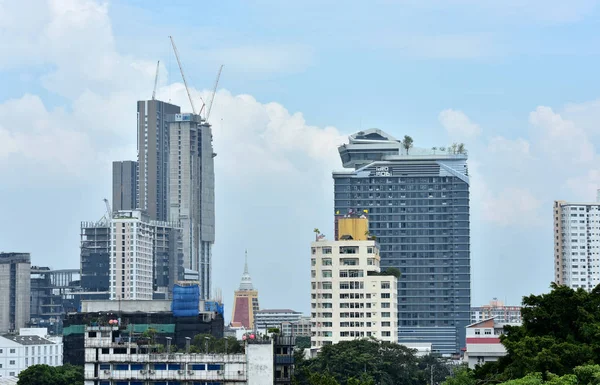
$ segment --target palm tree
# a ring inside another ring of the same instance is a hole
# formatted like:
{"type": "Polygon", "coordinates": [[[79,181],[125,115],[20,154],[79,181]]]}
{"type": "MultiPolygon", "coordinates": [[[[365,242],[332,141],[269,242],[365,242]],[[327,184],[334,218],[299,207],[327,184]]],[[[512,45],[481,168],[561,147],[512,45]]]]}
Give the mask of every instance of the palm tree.
{"type": "Polygon", "coordinates": [[[432,147],[432,150],[434,154],[435,154],[435,153],[438,148],[436,147],[432,147]]]}
{"type": "Polygon", "coordinates": [[[456,154],[458,145],[456,144],[458,143],[454,143],[449,147],[449,151],[453,154],[456,154]]]}
{"type": "Polygon", "coordinates": [[[320,234],[320,230],[318,228],[314,228],[313,232],[315,233],[315,238],[317,241],[320,234]]]}
{"type": "Polygon", "coordinates": [[[466,154],[466,149],[464,143],[459,143],[457,147],[457,153],[460,154],[466,154]]]}
{"type": "Polygon", "coordinates": [[[406,149],[406,153],[408,156],[409,150],[409,149],[413,147],[413,140],[411,136],[405,135],[404,138],[401,143],[402,143],[402,146],[406,149]]]}
{"type": "Polygon", "coordinates": [[[440,149],[439,147],[440,151],[445,152],[446,151],[446,147],[440,147],[440,149]]]}

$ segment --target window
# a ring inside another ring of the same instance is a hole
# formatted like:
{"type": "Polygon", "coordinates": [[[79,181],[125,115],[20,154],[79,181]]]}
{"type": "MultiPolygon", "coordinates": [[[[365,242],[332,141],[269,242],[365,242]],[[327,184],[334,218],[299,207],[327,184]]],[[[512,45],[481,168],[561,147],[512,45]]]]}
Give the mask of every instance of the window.
{"type": "Polygon", "coordinates": [[[390,303],[385,302],[381,304],[381,307],[384,308],[390,308],[390,303]]]}
{"type": "Polygon", "coordinates": [[[374,247],[367,247],[367,253],[369,254],[373,254],[374,252],[374,247]]]}
{"type": "Polygon", "coordinates": [[[490,335],[492,334],[490,329],[485,329],[484,334],[486,335],[490,335]]]}
{"type": "Polygon", "coordinates": [[[391,294],[389,293],[382,293],[381,296],[382,299],[387,299],[391,298],[391,294]]]}
{"type": "Polygon", "coordinates": [[[9,365],[15,365],[15,360],[10,360],[9,363],[9,365]]]}
{"type": "Polygon", "coordinates": [[[100,370],[109,370],[111,369],[110,364],[100,364],[99,367],[100,370]]]}
{"type": "Polygon", "coordinates": [[[382,322],[382,327],[390,327],[391,325],[391,323],[389,322],[382,322]]]}
{"type": "Polygon", "coordinates": [[[323,270],[322,273],[322,277],[325,278],[331,278],[332,276],[332,271],[330,270],[323,270]]]}
{"type": "Polygon", "coordinates": [[[390,289],[391,285],[390,287],[390,282],[388,281],[384,281],[382,282],[381,283],[381,288],[384,289],[390,289]]]}
{"type": "Polygon", "coordinates": [[[383,337],[389,337],[391,336],[391,332],[389,331],[383,331],[382,334],[383,337]]]}
{"type": "Polygon", "coordinates": [[[315,266],[316,264],[316,260],[315,258],[311,258],[311,266],[315,266]]]}
{"type": "Polygon", "coordinates": [[[480,334],[480,329],[475,329],[475,335],[480,335],[481,333],[480,334]]]}
{"type": "Polygon", "coordinates": [[[206,365],[204,364],[193,364],[191,365],[192,369],[193,370],[206,370],[206,365]]]}
{"type": "Polygon", "coordinates": [[[14,354],[16,351],[16,349],[10,349],[9,353],[14,354]]]}
{"type": "Polygon", "coordinates": [[[168,364],[168,370],[181,370],[181,365],[179,364],[168,364]]]}
{"type": "Polygon", "coordinates": [[[316,276],[316,272],[315,270],[311,270],[311,278],[315,278],[316,276]]]}
{"type": "Polygon", "coordinates": [[[322,265],[327,266],[331,266],[332,264],[332,259],[330,258],[322,258],[322,265]]]}
{"type": "Polygon", "coordinates": [[[13,376],[14,377],[15,376],[15,372],[9,372],[9,376],[13,376]]]}
{"type": "Polygon", "coordinates": [[[322,250],[323,254],[332,254],[332,248],[330,247],[323,247],[322,250]]]}
{"type": "Polygon", "coordinates": [[[311,251],[313,255],[316,254],[316,248],[314,247],[310,249],[312,250],[311,251]]]}
{"type": "Polygon", "coordinates": [[[332,283],[330,282],[323,282],[322,285],[322,289],[327,290],[331,290],[332,288],[332,283]]]}

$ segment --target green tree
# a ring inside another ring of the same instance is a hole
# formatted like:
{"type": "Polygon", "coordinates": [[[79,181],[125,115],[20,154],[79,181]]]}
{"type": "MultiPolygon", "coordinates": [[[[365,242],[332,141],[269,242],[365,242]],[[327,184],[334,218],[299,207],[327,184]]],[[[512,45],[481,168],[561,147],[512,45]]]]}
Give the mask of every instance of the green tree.
{"type": "Polygon", "coordinates": [[[385,275],[390,275],[396,277],[398,280],[401,276],[401,272],[398,268],[392,267],[388,267],[381,273],[385,275]]]}
{"type": "Polygon", "coordinates": [[[207,334],[200,334],[195,336],[190,347],[190,351],[193,353],[221,353],[238,354],[244,352],[244,346],[234,337],[227,337],[218,339],[211,335],[207,334]]]}
{"type": "Polygon", "coordinates": [[[407,155],[409,154],[409,149],[413,147],[413,140],[411,136],[405,135],[401,143],[405,150],[407,155]]]}
{"type": "Polygon", "coordinates": [[[54,367],[46,365],[32,365],[25,370],[19,373],[18,385],[84,385],[84,377],[83,368],[78,367],[66,364],[68,365],[54,367]]]}

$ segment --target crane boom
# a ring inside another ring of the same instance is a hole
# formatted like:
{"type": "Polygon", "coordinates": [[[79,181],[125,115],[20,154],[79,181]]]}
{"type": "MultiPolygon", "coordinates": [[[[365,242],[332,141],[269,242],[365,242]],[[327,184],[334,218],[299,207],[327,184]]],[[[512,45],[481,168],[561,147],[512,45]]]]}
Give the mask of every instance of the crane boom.
{"type": "Polygon", "coordinates": [[[207,108],[206,119],[208,121],[212,108],[214,100],[222,70],[224,66],[225,65],[221,65],[218,72],[215,82],[213,90],[209,104],[207,108]]]}
{"type": "Polygon", "coordinates": [[[160,61],[161,60],[157,61],[156,71],[155,75],[154,86],[152,96],[152,100],[155,100],[157,84],[159,72],[159,67],[160,61]]]}
{"type": "Polygon", "coordinates": [[[182,66],[176,46],[174,40],[171,35],[169,36],[176,58],[182,77],[184,84],[192,109],[193,114],[196,114],[196,112],[192,98],[187,83],[182,66]]]}
{"type": "Polygon", "coordinates": [[[112,210],[109,202],[105,197],[103,200],[105,203],[107,211],[108,219],[112,219],[112,210]]]}

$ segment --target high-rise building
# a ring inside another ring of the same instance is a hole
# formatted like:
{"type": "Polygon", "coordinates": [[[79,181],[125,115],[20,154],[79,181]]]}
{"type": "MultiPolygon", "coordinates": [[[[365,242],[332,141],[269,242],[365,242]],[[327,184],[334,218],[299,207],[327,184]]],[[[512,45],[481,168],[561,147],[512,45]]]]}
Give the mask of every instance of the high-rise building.
{"type": "Polygon", "coordinates": [[[254,289],[248,269],[247,253],[246,251],[244,270],[239,288],[234,293],[234,298],[231,325],[232,327],[237,328],[254,329],[254,316],[259,309],[258,296],[258,291],[254,289]]]}
{"type": "Polygon", "coordinates": [[[398,335],[400,343],[415,343],[432,342],[434,352],[446,354],[458,353],[465,344],[465,329],[470,319],[470,245],[469,222],[469,180],[467,166],[467,155],[454,149],[438,148],[427,149],[411,148],[407,152],[400,141],[379,129],[369,129],[350,136],[349,143],[338,147],[344,167],[352,170],[333,173],[335,192],[335,215],[368,210],[370,233],[376,236],[381,248],[381,268],[396,267],[403,273],[398,281],[398,335]]]}
{"type": "Polygon", "coordinates": [[[211,295],[211,268],[212,248],[215,238],[215,202],[214,191],[215,187],[214,160],[215,155],[212,145],[212,139],[211,126],[198,115],[190,114],[177,114],[168,116],[170,137],[169,204],[168,208],[170,221],[180,222],[183,228],[184,258],[184,266],[199,273],[201,288],[201,299],[208,299],[211,295]]]}
{"type": "Polygon", "coordinates": [[[29,253],[0,253],[0,333],[6,333],[10,331],[16,331],[26,326],[30,319],[30,277],[31,265],[29,253]]]}
{"type": "Polygon", "coordinates": [[[150,219],[164,221],[168,220],[168,204],[169,142],[169,125],[167,119],[167,115],[179,113],[181,107],[157,100],[137,101],[137,134],[138,165],[137,209],[146,211],[150,219]]]}
{"type": "Polygon", "coordinates": [[[132,210],[136,209],[137,189],[137,162],[133,161],[114,161],[112,171],[113,180],[112,189],[112,207],[114,211],[125,210],[132,210]]]}
{"type": "MultiPolygon", "coordinates": [[[[162,268],[176,265],[182,254],[181,238],[176,233],[182,230],[177,224],[160,221],[152,221],[144,212],[137,210],[115,212],[111,220],[111,231],[113,240],[110,251],[112,258],[110,265],[110,299],[129,300],[153,300],[154,292],[159,288],[155,286],[155,279],[160,277],[161,283],[168,285],[160,291],[165,295],[175,282],[169,280],[169,270],[165,276],[155,269],[155,264],[158,259],[158,267],[162,268]]],[[[177,278],[183,271],[177,267],[173,273],[177,278]]]]}
{"type": "Polygon", "coordinates": [[[98,222],[82,222],[80,228],[81,243],[80,244],[80,258],[81,286],[83,293],[80,295],[82,299],[109,299],[110,275],[110,258],[111,236],[110,220],[105,217],[98,222]]]}
{"type": "Polygon", "coordinates": [[[368,221],[364,216],[360,218],[340,218],[339,241],[328,241],[319,236],[311,245],[311,346],[318,349],[325,345],[361,338],[373,337],[384,341],[397,342],[398,325],[397,316],[397,296],[395,288],[398,279],[394,276],[381,274],[379,250],[376,240],[366,239],[365,232],[359,233],[353,231],[347,232],[343,229],[356,229],[368,227],[368,221]]]}
{"type": "Polygon", "coordinates": [[[505,306],[503,302],[494,298],[489,304],[478,307],[471,307],[471,323],[481,322],[492,317],[498,323],[506,324],[509,323],[522,323],[521,312],[521,306],[505,306]]]}
{"type": "Polygon", "coordinates": [[[576,289],[581,288],[590,291],[600,283],[600,266],[597,262],[600,258],[600,251],[596,246],[600,240],[600,202],[594,203],[571,203],[563,201],[554,201],[554,263],[555,283],[576,289]]]}

